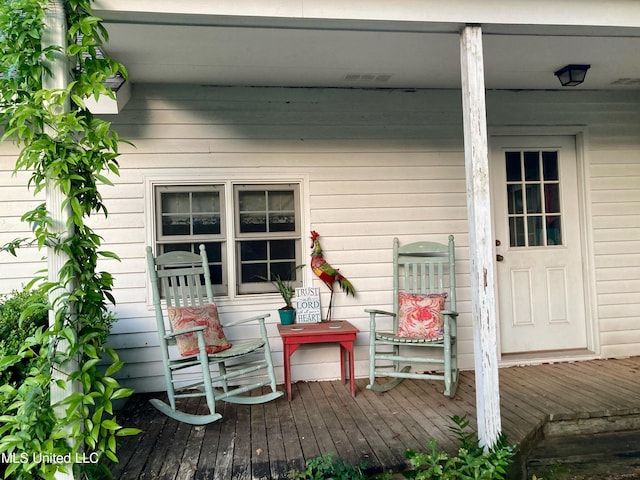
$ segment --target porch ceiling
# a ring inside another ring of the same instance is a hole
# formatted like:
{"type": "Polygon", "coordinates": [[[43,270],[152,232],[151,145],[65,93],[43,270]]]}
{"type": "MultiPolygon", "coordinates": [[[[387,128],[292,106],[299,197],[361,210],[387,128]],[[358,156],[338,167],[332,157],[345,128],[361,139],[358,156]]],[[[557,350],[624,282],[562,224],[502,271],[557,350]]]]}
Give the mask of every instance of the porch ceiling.
{"type": "MultiPolygon", "coordinates": [[[[407,88],[460,88],[459,32],[463,24],[396,21],[296,19],[168,14],[140,14],[99,11],[111,36],[106,51],[128,67],[132,83],[177,83],[221,85],[407,88]]],[[[560,89],[560,84],[552,72],[569,63],[583,63],[592,65],[584,84],[573,88],[615,90],[640,89],[640,28],[601,26],[595,27],[565,26],[483,24],[486,85],[488,89],[560,89]]]]}

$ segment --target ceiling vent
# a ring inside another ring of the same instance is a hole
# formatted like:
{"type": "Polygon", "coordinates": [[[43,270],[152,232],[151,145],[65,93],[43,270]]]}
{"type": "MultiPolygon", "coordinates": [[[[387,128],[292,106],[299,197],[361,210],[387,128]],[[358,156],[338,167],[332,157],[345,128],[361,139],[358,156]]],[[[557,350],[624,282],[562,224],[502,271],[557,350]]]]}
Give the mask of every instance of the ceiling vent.
{"type": "Polygon", "coordinates": [[[626,86],[640,86],[640,78],[621,78],[612,82],[611,85],[626,86]]]}
{"type": "Polygon", "coordinates": [[[388,82],[392,76],[391,74],[383,74],[361,73],[352,73],[345,75],[344,80],[351,82],[362,82],[381,83],[388,82]]]}

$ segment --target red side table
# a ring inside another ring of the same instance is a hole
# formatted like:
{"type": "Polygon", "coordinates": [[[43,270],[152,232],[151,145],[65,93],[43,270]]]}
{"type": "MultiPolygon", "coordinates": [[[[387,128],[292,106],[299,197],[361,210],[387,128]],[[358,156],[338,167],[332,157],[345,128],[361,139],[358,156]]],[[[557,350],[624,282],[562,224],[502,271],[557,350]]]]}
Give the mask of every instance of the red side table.
{"type": "Polygon", "coordinates": [[[345,355],[348,360],[348,372],[350,383],[351,394],[354,398],[356,394],[355,385],[354,368],[353,343],[359,330],[347,321],[331,321],[327,322],[294,324],[290,325],[277,325],[284,346],[284,382],[286,386],[289,402],[291,398],[291,371],[290,358],[293,353],[300,345],[318,343],[336,343],[340,344],[341,376],[342,383],[346,383],[346,374],[345,355]]]}

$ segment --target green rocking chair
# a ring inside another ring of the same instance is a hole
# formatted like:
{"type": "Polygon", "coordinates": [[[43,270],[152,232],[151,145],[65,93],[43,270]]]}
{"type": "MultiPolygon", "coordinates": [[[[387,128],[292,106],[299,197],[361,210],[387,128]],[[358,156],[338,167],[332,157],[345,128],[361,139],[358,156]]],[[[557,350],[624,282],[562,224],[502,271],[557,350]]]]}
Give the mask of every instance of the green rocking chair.
{"type": "Polygon", "coordinates": [[[454,236],[449,236],[448,244],[429,242],[417,242],[401,246],[398,239],[394,238],[393,255],[393,312],[366,308],[370,318],[370,369],[368,390],[386,391],[396,386],[405,378],[439,380],[444,382],[444,394],[448,397],[455,397],[458,379],[455,274],[455,259],[454,236]],[[421,371],[410,370],[417,365],[421,371]],[[375,382],[379,376],[383,381],[375,382]]]}
{"type": "Polygon", "coordinates": [[[241,404],[257,404],[273,400],[283,395],[277,388],[265,323],[266,314],[221,325],[217,322],[217,310],[211,307],[214,303],[208,260],[204,246],[200,245],[200,254],[177,251],[165,253],[154,258],[151,247],[147,247],[147,259],[163,365],[165,373],[168,404],[158,399],[149,400],[153,405],[164,414],[179,421],[195,425],[203,425],[222,418],[215,408],[215,401],[220,400],[241,404]],[[224,336],[223,328],[251,322],[255,324],[260,334],[259,338],[229,343],[224,336]],[[177,407],[176,399],[205,396],[209,413],[200,415],[180,411],[177,407]],[[167,310],[173,321],[166,322],[162,302],[163,295],[167,310]],[[263,393],[264,386],[270,386],[271,392],[263,393]]]}

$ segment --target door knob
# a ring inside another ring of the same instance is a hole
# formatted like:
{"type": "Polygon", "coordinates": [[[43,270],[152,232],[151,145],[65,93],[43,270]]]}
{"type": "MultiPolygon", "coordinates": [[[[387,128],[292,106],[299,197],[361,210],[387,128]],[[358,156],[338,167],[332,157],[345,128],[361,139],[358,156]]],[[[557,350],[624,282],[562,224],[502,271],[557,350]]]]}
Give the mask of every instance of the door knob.
{"type": "Polygon", "coordinates": [[[504,260],[504,257],[502,255],[498,254],[496,256],[496,261],[500,262],[504,260]]]}

